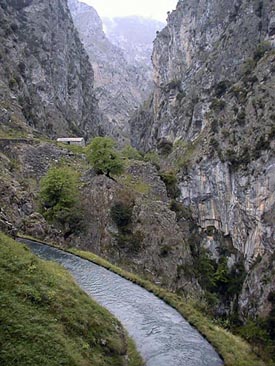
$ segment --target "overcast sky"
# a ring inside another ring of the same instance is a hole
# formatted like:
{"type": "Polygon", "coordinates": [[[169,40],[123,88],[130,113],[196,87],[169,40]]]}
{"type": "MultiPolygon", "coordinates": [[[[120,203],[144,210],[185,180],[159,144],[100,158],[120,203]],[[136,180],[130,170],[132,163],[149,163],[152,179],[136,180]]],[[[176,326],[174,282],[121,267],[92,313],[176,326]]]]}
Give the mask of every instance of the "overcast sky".
{"type": "Polygon", "coordinates": [[[138,15],[155,19],[165,22],[167,16],[167,12],[175,9],[178,0],[80,0],[94,7],[98,12],[101,17],[112,17],[134,15],[138,15]]]}

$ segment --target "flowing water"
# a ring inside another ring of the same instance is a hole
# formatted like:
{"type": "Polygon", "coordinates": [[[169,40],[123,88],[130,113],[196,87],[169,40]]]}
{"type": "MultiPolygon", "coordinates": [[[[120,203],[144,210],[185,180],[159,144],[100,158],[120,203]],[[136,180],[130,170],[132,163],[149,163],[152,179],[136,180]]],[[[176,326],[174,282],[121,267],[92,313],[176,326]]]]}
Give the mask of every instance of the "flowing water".
{"type": "Polygon", "coordinates": [[[219,366],[224,364],[213,348],[178,312],[144,289],[117,275],[93,263],[57,249],[24,239],[24,243],[28,245],[32,251],[43,259],[56,261],[69,270],[81,288],[94,299],[118,318],[135,342],[139,351],[145,362],[146,366],[219,366]]]}

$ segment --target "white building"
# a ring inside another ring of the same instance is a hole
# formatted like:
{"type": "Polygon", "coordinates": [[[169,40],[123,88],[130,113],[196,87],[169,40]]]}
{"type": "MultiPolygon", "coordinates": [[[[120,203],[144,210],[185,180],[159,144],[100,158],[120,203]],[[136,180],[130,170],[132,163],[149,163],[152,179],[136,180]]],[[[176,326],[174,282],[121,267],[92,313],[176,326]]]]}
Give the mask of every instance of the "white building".
{"type": "Polygon", "coordinates": [[[85,146],[85,142],[84,138],[73,138],[67,137],[69,138],[59,138],[58,137],[57,142],[59,142],[70,145],[74,145],[83,146],[83,147],[85,146]]]}

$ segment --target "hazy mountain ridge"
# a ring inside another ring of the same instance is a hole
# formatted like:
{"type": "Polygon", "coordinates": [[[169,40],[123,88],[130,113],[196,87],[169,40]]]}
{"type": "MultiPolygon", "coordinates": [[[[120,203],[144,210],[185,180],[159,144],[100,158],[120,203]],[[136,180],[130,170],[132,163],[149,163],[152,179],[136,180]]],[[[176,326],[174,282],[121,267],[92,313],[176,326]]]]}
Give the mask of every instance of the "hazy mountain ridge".
{"type": "MultiPolygon", "coordinates": [[[[147,50],[143,49],[140,53],[145,56],[138,62],[129,57],[129,44],[127,49],[120,48],[119,44],[114,44],[108,39],[103,30],[103,24],[95,9],[87,5],[76,0],[69,0],[69,4],[75,24],[79,32],[81,39],[88,54],[95,73],[96,94],[99,101],[99,105],[101,110],[108,119],[108,130],[110,134],[120,139],[129,138],[129,130],[128,121],[135,110],[144,100],[148,98],[152,88],[152,68],[147,59],[147,50]]],[[[144,36],[144,29],[139,29],[141,36],[144,36]]],[[[149,48],[152,49],[151,43],[149,48]]]]}
{"type": "Polygon", "coordinates": [[[122,49],[128,62],[135,65],[147,65],[150,69],[152,68],[151,57],[153,49],[153,42],[156,36],[156,32],[160,31],[164,28],[165,24],[159,21],[139,16],[129,16],[127,17],[116,17],[112,19],[107,18],[103,18],[104,28],[107,36],[111,41],[113,43],[122,49]]]}

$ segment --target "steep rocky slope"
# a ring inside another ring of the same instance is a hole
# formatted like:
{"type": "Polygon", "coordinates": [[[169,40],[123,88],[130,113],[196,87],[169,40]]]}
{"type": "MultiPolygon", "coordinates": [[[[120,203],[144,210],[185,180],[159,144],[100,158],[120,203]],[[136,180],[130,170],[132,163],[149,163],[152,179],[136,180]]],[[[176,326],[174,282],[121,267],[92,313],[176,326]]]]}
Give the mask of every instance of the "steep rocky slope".
{"type": "Polygon", "coordinates": [[[192,272],[184,270],[192,266],[192,259],[188,244],[182,234],[175,213],[169,209],[169,201],[164,184],[161,180],[155,167],[142,161],[127,161],[125,172],[116,181],[104,176],[97,176],[82,154],[75,154],[64,148],[45,142],[33,142],[29,144],[24,141],[17,141],[3,142],[0,146],[1,151],[0,198],[0,226],[2,230],[10,234],[21,232],[42,239],[59,243],[63,245],[71,245],[90,250],[128,269],[142,274],[146,277],[171,289],[180,289],[184,292],[199,288],[192,272]],[[39,200],[38,196],[40,179],[53,166],[70,166],[81,175],[81,191],[80,198],[84,221],[82,231],[71,235],[65,239],[64,234],[59,227],[49,225],[39,212],[39,200]],[[129,222],[125,225],[117,224],[112,215],[112,209],[119,205],[122,217],[125,211],[130,214],[129,222]]]}
{"type": "Polygon", "coordinates": [[[50,136],[69,134],[89,136],[99,132],[100,117],[93,89],[94,80],[93,71],[73,24],[66,0],[45,1],[31,0],[18,1],[14,0],[1,0],[0,5],[1,38],[0,47],[0,71],[1,95],[0,108],[1,128],[7,133],[22,135],[22,130],[29,132],[36,130],[50,136]]]}
{"type": "MultiPolygon", "coordinates": [[[[96,95],[99,101],[99,106],[101,110],[108,119],[108,133],[122,140],[129,137],[129,128],[128,121],[132,114],[145,99],[147,99],[152,89],[152,69],[150,60],[139,60],[139,62],[135,62],[127,57],[129,50],[122,49],[117,45],[112,44],[106,36],[103,30],[103,26],[102,22],[94,8],[76,0],[70,0],[68,1],[75,25],[78,29],[81,40],[88,54],[95,73],[95,77],[96,95]]],[[[143,29],[142,34],[145,34],[143,29]]]]}
{"type": "Polygon", "coordinates": [[[169,15],[168,24],[158,35],[154,43],[153,60],[155,89],[151,99],[131,120],[132,143],[144,150],[160,147],[165,145],[174,147],[167,159],[168,163],[162,163],[162,169],[174,169],[180,183],[180,201],[189,208],[200,232],[207,233],[206,237],[200,239],[203,247],[209,249],[212,257],[219,261],[225,256],[229,267],[239,260],[243,262],[248,273],[238,300],[238,308],[242,316],[267,315],[271,308],[270,295],[275,289],[274,262],[275,236],[274,226],[275,192],[274,178],[275,174],[275,115],[274,111],[275,59],[274,48],[275,42],[274,3],[269,1],[222,1],[194,2],[179,1],[176,10],[169,15]]]}

